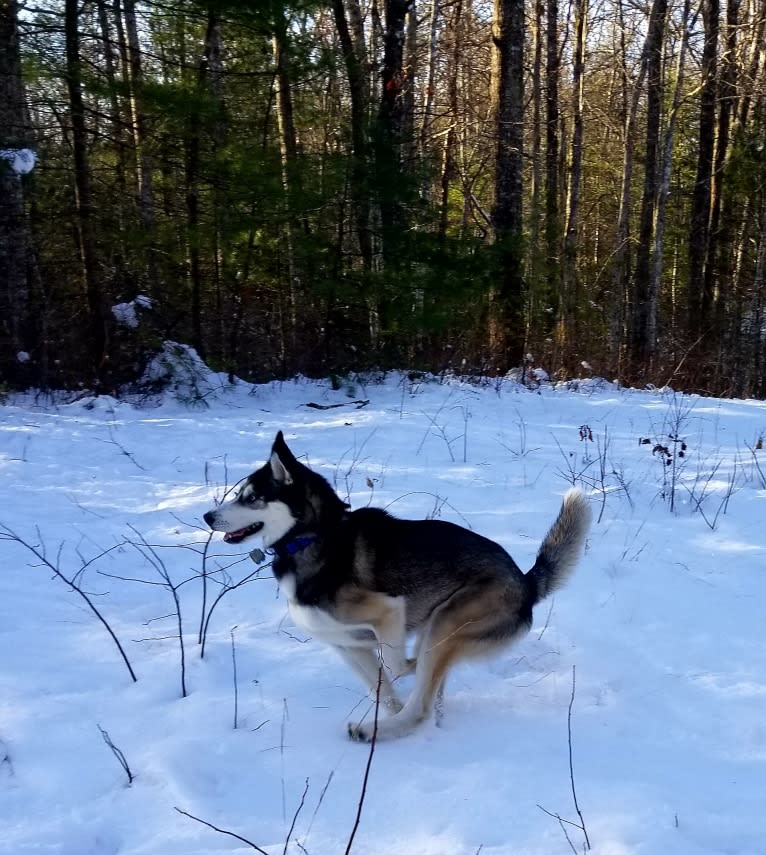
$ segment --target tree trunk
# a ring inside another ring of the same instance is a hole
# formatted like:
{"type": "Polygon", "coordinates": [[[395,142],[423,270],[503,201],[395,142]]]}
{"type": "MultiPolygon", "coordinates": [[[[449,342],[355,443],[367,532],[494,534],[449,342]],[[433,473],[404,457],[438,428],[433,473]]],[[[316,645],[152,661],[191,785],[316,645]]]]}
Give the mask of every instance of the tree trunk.
{"type": "Polygon", "coordinates": [[[98,267],[93,224],[93,207],[88,156],[86,119],[83,99],[77,0],[65,0],[65,28],[66,82],[69,99],[75,184],[76,228],[83,281],[88,310],[88,323],[87,346],[90,365],[96,382],[102,377],[107,357],[107,314],[98,267]]]}
{"type": "Polygon", "coordinates": [[[562,268],[561,296],[559,301],[562,327],[562,354],[569,375],[575,367],[572,349],[577,341],[577,311],[579,303],[579,284],[577,248],[578,244],[577,237],[582,182],[583,158],[584,56],[588,9],[588,0],[578,0],[575,15],[575,36],[572,85],[572,133],[568,189],[567,220],[564,244],[564,259],[562,268]]]}
{"type": "MultiPolygon", "coordinates": [[[[223,85],[224,71],[220,21],[214,7],[209,6],[204,44],[205,74],[208,92],[211,98],[214,115],[212,133],[212,162],[209,169],[212,177],[212,213],[213,217],[212,250],[214,273],[215,312],[218,325],[218,357],[226,359],[228,336],[227,310],[224,305],[224,288],[229,279],[227,272],[227,252],[224,244],[228,211],[225,174],[221,167],[221,154],[224,144],[227,124],[223,85]]],[[[238,294],[233,296],[235,303],[238,294]]]]}
{"type": "MultiPolygon", "coordinates": [[[[648,344],[656,346],[657,334],[658,301],[662,276],[667,199],[670,191],[675,133],[678,115],[681,105],[685,75],[685,62],[689,39],[689,20],[691,0],[684,0],[684,4],[681,22],[682,36],[677,59],[673,96],[662,150],[660,183],[657,198],[657,205],[652,267],[651,267],[648,292],[648,308],[646,320],[646,336],[648,344]]],[[[656,348],[652,348],[650,357],[654,356],[656,348]]]]}
{"type": "Polygon", "coordinates": [[[416,0],[409,0],[406,20],[404,54],[402,76],[403,80],[402,91],[402,157],[404,170],[411,174],[415,172],[417,160],[418,138],[415,127],[416,97],[416,82],[418,74],[419,55],[416,0]]]}
{"type": "Polygon", "coordinates": [[[650,287],[652,251],[656,207],[661,177],[659,154],[663,85],[663,47],[668,0],[654,0],[646,40],[647,60],[647,93],[644,182],[639,221],[639,232],[632,292],[632,307],[630,327],[629,344],[633,370],[640,375],[645,374],[650,368],[649,362],[656,349],[656,341],[649,341],[648,330],[655,325],[650,320],[650,315],[656,312],[656,305],[652,305],[650,287]]]}
{"type": "Polygon", "coordinates": [[[525,33],[523,0],[495,0],[493,19],[493,109],[497,132],[497,145],[495,163],[495,198],[492,219],[498,261],[497,286],[491,295],[490,316],[490,349],[497,366],[501,370],[522,363],[525,339],[523,316],[523,213],[524,41],[525,33]]]}
{"type": "Polygon", "coordinates": [[[31,320],[33,283],[31,279],[31,246],[27,227],[21,174],[12,167],[11,154],[15,150],[31,148],[32,136],[29,128],[21,69],[18,27],[18,5],[16,0],[3,0],[0,4],[0,151],[8,151],[8,159],[0,157],[0,262],[0,377],[11,383],[22,385],[35,379],[30,361],[19,354],[29,354],[34,348],[31,320]]]}
{"type": "MultiPolygon", "coordinates": [[[[624,148],[619,207],[614,248],[611,265],[612,299],[610,319],[609,348],[613,371],[620,372],[621,358],[621,346],[627,306],[627,287],[630,280],[631,262],[629,242],[630,226],[631,193],[635,155],[636,129],[639,105],[648,62],[648,34],[645,41],[640,62],[638,77],[634,84],[633,93],[628,105],[627,74],[627,57],[622,19],[619,26],[622,58],[624,124],[624,148]]],[[[622,2],[619,7],[622,16],[622,2]]],[[[651,32],[651,15],[649,28],[651,32]]]]}
{"type": "MultiPolygon", "coordinates": [[[[422,161],[426,159],[428,148],[428,139],[431,129],[432,118],[436,81],[436,69],[438,58],[438,36],[439,0],[431,0],[431,6],[429,16],[429,36],[428,40],[425,91],[425,97],[423,111],[423,117],[420,134],[420,155],[422,161]]],[[[424,186],[428,186],[426,181],[424,186]]]]}
{"type": "Polygon", "coordinates": [[[441,197],[439,235],[442,241],[446,239],[449,222],[449,196],[450,184],[455,174],[455,148],[458,124],[460,119],[458,100],[458,78],[462,48],[461,35],[462,0],[456,0],[449,23],[448,38],[451,43],[451,54],[448,69],[447,92],[447,100],[449,108],[449,125],[444,139],[441,174],[441,197]]]}
{"type": "Polygon", "coordinates": [[[532,71],[531,176],[529,228],[530,237],[529,282],[529,308],[530,323],[542,325],[537,339],[546,340],[552,324],[544,321],[551,316],[550,296],[547,292],[547,273],[545,260],[546,254],[542,239],[544,219],[543,214],[542,121],[542,109],[543,87],[542,81],[543,51],[543,21],[545,10],[544,0],[535,0],[532,71]]]}
{"type": "Polygon", "coordinates": [[[136,17],[135,0],[123,0],[123,9],[127,39],[128,61],[127,75],[129,83],[131,118],[131,128],[136,155],[137,175],[137,192],[138,204],[141,221],[146,231],[149,250],[149,273],[150,285],[156,286],[156,272],[154,264],[152,244],[154,239],[153,163],[149,149],[144,100],[144,85],[141,50],[136,17]]]}
{"type": "MultiPolygon", "coordinates": [[[[718,94],[719,110],[715,148],[715,159],[711,187],[711,205],[708,246],[705,267],[705,291],[711,294],[715,308],[715,333],[718,340],[719,352],[724,346],[727,322],[726,314],[728,285],[731,277],[729,271],[733,217],[722,216],[731,136],[732,119],[735,111],[738,86],[737,35],[739,27],[739,13],[741,0],[728,0],[727,7],[725,50],[719,62],[720,70],[720,82],[718,94]]],[[[719,370],[727,370],[722,355],[716,362],[719,370]]]]}
{"type": "Polygon", "coordinates": [[[546,137],[545,158],[545,205],[546,281],[547,289],[546,300],[552,305],[560,292],[561,285],[560,278],[561,228],[559,204],[559,78],[560,66],[558,24],[558,0],[547,0],[546,9],[545,114],[546,137]]]}
{"type": "Polygon", "coordinates": [[[634,84],[632,97],[629,96],[627,47],[625,41],[625,28],[623,0],[619,0],[617,7],[619,18],[617,25],[620,45],[621,115],[623,126],[623,153],[620,189],[620,198],[611,264],[611,303],[609,309],[609,353],[612,371],[619,375],[622,362],[622,350],[627,302],[627,290],[631,267],[630,250],[630,203],[636,142],[635,133],[641,90],[646,72],[646,65],[642,60],[639,65],[639,75],[634,84]]]}
{"type": "MultiPolygon", "coordinates": [[[[202,359],[206,358],[206,351],[202,320],[203,313],[202,302],[203,293],[201,257],[200,200],[201,144],[201,119],[197,95],[196,91],[189,102],[189,108],[184,145],[185,167],[186,236],[187,252],[187,269],[190,297],[190,309],[191,343],[202,359]]],[[[204,72],[204,66],[200,65],[197,70],[196,86],[200,88],[201,78],[204,72]]],[[[182,32],[180,36],[182,43],[186,35],[182,32]]]]}
{"type": "MultiPolygon", "coordinates": [[[[333,0],[332,4],[336,27],[345,64],[350,96],[352,153],[351,174],[351,194],[354,205],[354,220],[364,272],[370,273],[374,257],[370,232],[370,199],[368,135],[367,123],[369,104],[365,69],[367,52],[365,47],[363,30],[356,31],[356,39],[353,38],[342,0],[333,0]]],[[[351,20],[361,22],[361,15],[356,0],[349,0],[349,7],[355,7],[351,20]]]]}
{"type": "MultiPolygon", "coordinates": [[[[116,164],[117,186],[119,197],[117,204],[118,219],[120,226],[124,226],[124,220],[122,206],[122,200],[127,196],[127,186],[124,138],[124,121],[119,96],[119,87],[113,54],[114,43],[111,34],[108,12],[105,0],[98,0],[97,7],[99,26],[103,43],[104,71],[106,78],[110,108],[109,117],[113,143],[116,150],[116,164]]],[[[121,245],[121,256],[125,255],[121,245]]]]}
{"type": "Polygon", "coordinates": [[[713,298],[706,275],[705,264],[708,250],[712,176],[715,141],[715,115],[716,111],[719,16],[719,0],[703,0],[703,14],[705,29],[705,37],[702,56],[702,87],[700,97],[700,109],[697,170],[692,199],[689,239],[688,316],[688,331],[691,340],[697,339],[709,325],[713,298]]]}
{"type": "Polygon", "coordinates": [[[303,278],[296,256],[295,222],[293,213],[299,192],[297,169],[297,140],[295,131],[287,21],[280,11],[275,20],[275,30],[272,38],[273,56],[276,75],[276,96],[277,118],[284,196],[284,230],[287,261],[289,327],[286,337],[289,342],[293,360],[297,354],[297,313],[298,296],[303,287],[303,278]]]}
{"type": "Polygon", "coordinates": [[[402,147],[404,140],[406,91],[410,84],[403,66],[406,19],[411,0],[386,0],[385,26],[381,80],[382,89],[378,118],[376,154],[376,168],[380,206],[384,264],[392,267],[399,257],[397,250],[405,229],[403,208],[401,203],[402,163],[402,147]]]}

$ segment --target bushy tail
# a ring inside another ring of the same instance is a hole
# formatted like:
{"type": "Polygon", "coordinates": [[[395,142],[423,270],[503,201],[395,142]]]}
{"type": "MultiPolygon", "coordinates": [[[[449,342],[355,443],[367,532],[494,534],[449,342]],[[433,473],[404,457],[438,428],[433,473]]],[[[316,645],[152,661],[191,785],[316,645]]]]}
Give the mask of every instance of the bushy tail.
{"type": "Polygon", "coordinates": [[[525,577],[536,602],[544,598],[563,585],[574,568],[581,554],[585,538],[591,522],[591,510],[587,499],[581,491],[573,488],[565,494],[560,513],[542,543],[534,565],[525,577]]]}

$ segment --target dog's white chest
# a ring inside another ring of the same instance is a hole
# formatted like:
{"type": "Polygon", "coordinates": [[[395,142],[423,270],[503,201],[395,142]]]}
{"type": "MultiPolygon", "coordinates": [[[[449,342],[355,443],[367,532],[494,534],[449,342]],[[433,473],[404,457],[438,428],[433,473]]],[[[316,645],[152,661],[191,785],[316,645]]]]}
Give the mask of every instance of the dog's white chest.
{"type": "Polygon", "coordinates": [[[296,600],[296,578],[291,574],[286,574],[279,582],[280,589],[286,598],[290,615],[295,625],[318,640],[333,646],[370,648],[377,645],[377,639],[370,624],[348,624],[339,621],[326,610],[320,607],[303,605],[296,600]]]}

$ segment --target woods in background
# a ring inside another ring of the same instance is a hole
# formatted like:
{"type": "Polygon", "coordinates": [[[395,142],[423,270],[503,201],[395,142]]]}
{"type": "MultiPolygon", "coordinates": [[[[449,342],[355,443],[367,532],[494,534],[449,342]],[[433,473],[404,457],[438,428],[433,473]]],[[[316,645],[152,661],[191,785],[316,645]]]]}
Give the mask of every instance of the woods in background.
{"type": "Polygon", "coordinates": [[[227,2],[106,0],[0,1],[0,376],[7,385],[90,386],[110,391],[138,376],[165,338],[192,344],[211,366],[254,381],[301,372],[316,375],[373,367],[408,367],[492,375],[522,364],[528,353],[550,372],[567,377],[590,371],[628,383],[665,383],[716,394],[766,396],[766,0],[651,0],[640,4],[607,0],[324,0],[227,2]],[[38,165],[28,174],[15,169],[14,151],[35,150],[38,165]]]}

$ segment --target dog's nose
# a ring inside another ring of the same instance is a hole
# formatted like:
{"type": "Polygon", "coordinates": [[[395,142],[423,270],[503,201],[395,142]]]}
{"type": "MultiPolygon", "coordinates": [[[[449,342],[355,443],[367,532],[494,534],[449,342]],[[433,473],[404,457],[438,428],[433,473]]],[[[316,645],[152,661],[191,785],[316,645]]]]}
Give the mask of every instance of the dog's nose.
{"type": "Polygon", "coordinates": [[[212,528],[213,527],[213,523],[215,519],[215,511],[207,511],[203,516],[204,521],[212,528]]]}

